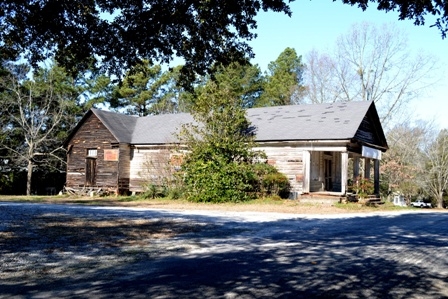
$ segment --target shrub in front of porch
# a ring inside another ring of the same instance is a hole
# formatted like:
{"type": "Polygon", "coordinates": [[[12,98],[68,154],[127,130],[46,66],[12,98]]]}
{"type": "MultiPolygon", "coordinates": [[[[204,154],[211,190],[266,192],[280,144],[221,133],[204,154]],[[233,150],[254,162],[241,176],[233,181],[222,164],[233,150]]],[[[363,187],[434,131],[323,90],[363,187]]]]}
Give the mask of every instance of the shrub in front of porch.
{"type": "Polygon", "coordinates": [[[352,189],[355,193],[360,201],[361,200],[368,198],[368,196],[373,194],[374,192],[374,184],[371,180],[366,178],[358,177],[353,183],[352,189]]]}

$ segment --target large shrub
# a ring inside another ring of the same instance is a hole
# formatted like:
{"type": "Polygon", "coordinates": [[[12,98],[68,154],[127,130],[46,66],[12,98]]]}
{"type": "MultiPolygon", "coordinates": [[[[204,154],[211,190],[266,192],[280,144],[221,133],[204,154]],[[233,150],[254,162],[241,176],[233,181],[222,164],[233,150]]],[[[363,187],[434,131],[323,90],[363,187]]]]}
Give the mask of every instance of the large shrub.
{"type": "MultiPolygon", "coordinates": [[[[203,202],[221,202],[228,201],[235,202],[247,200],[254,196],[254,182],[256,182],[256,176],[252,163],[261,155],[253,149],[254,145],[252,128],[245,116],[245,110],[243,109],[241,92],[232,85],[230,81],[221,79],[219,80],[209,80],[202,88],[198,88],[198,95],[194,102],[192,114],[197,124],[186,125],[180,135],[182,143],[186,145],[188,152],[182,166],[186,196],[188,200],[203,202]]],[[[228,68],[219,70],[224,73],[232,69],[228,68]]],[[[216,78],[224,78],[217,75],[216,78]]]]}
{"type": "Polygon", "coordinates": [[[184,181],[187,188],[186,196],[189,200],[197,202],[238,202],[250,199],[255,196],[253,185],[255,174],[249,164],[232,162],[228,163],[223,159],[218,158],[207,161],[202,160],[194,161],[188,164],[184,181]]]}
{"type": "Polygon", "coordinates": [[[273,166],[268,164],[261,163],[257,163],[253,165],[257,180],[255,187],[259,197],[274,196],[279,196],[286,199],[289,195],[290,188],[290,184],[288,179],[285,175],[281,173],[273,166]]]}

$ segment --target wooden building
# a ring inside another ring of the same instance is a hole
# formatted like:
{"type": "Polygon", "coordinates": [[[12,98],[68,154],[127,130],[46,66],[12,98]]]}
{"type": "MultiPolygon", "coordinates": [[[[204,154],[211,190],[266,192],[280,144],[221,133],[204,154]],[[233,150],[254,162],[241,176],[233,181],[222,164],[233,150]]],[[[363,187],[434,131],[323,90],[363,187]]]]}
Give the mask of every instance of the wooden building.
{"type": "MultiPolygon", "coordinates": [[[[258,149],[264,150],[268,158],[267,162],[275,166],[289,178],[292,187],[290,196],[295,198],[301,195],[317,192],[325,194],[342,195],[346,193],[348,180],[359,175],[369,178],[373,172],[375,192],[379,192],[379,163],[381,156],[388,148],[385,136],[374,103],[363,101],[325,104],[283,106],[247,109],[247,117],[255,128],[258,149]],[[352,163],[351,174],[349,178],[349,163],[352,163]],[[361,174],[359,164],[364,166],[361,174]]],[[[65,143],[67,150],[67,187],[78,188],[89,186],[101,188],[120,193],[142,191],[142,185],[149,180],[161,180],[175,170],[181,158],[173,149],[173,145],[178,143],[176,135],[182,124],[193,122],[191,115],[184,113],[138,117],[91,109],[78,124],[65,143]]]]}

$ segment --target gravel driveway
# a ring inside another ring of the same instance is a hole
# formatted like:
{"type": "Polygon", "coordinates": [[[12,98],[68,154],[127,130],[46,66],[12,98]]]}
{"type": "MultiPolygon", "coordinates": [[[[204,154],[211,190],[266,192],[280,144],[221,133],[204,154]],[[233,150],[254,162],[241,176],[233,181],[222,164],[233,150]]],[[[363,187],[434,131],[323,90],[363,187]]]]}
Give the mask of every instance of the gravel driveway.
{"type": "Polygon", "coordinates": [[[429,211],[392,212],[371,214],[307,215],[242,212],[179,211],[38,204],[0,203],[0,298],[448,298],[448,214],[429,211]]]}

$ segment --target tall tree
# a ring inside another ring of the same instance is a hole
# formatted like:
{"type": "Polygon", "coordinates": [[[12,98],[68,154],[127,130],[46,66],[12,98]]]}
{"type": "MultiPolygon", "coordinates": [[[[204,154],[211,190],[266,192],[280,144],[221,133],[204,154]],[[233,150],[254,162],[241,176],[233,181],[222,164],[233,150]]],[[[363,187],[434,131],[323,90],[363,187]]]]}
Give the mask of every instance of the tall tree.
{"type": "Polygon", "coordinates": [[[235,94],[241,97],[241,104],[243,108],[250,108],[254,106],[262,93],[263,89],[264,78],[258,65],[251,65],[247,63],[242,64],[235,62],[224,68],[221,64],[216,69],[211,78],[221,86],[226,86],[231,88],[235,94]]]}
{"type": "Polygon", "coordinates": [[[104,74],[94,71],[88,71],[82,75],[84,76],[80,76],[81,80],[78,84],[83,87],[83,94],[81,95],[83,107],[87,110],[91,108],[95,108],[99,105],[109,104],[111,100],[113,91],[115,87],[114,81],[108,76],[104,74]]]}
{"type": "Polygon", "coordinates": [[[354,24],[348,33],[339,37],[336,44],[334,54],[327,54],[319,55],[315,50],[308,55],[306,81],[308,96],[308,100],[312,102],[370,100],[376,102],[383,125],[387,126],[392,119],[397,117],[407,103],[418,97],[424,89],[434,83],[432,76],[433,70],[437,67],[435,59],[422,53],[411,55],[406,43],[406,35],[390,24],[377,27],[368,23],[354,24]]]}
{"type": "Polygon", "coordinates": [[[207,202],[228,201],[238,202],[250,198],[253,193],[253,182],[256,177],[251,165],[258,154],[252,150],[253,142],[253,136],[250,125],[245,116],[245,110],[242,103],[241,86],[228,80],[217,81],[209,80],[201,89],[194,103],[192,114],[197,124],[185,127],[180,136],[189,151],[182,166],[184,173],[184,180],[188,199],[194,201],[203,201],[207,202]]]}
{"type": "Polygon", "coordinates": [[[304,90],[302,77],[304,66],[301,60],[301,56],[298,56],[295,50],[291,48],[286,48],[274,62],[269,63],[262,94],[256,105],[260,107],[263,106],[272,106],[296,104],[296,103],[300,102],[304,90]]]}
{"type": "Polygon", "coordinates": [[[381,167],[382,180],[388,184],[390,192],[401,192],[409,201],[413,196],[417,195],[423,186],[424,180],[421,179],[426,175],[421,163],[422,161],[422,150],[425,144],[427,135],[430,130],[429,124],[421,123],[414,125],[407,122],[395,126],[387,133],[387,137],[390,148],[384,155],[382,160],[381,167]]]}
{"type": "Polygon", "coordinates": [[[305,90],[305,99],[311,103],[332,103],[339,100],[343,91],[343,86],[341,86],[338,80],[336,72],[336,61],[328,54],[322,53],[324,54],[319,53],[315,48],[306,54],[306,68],[304,72],[305,90]]]}
{"type": "Polygon", "coordinates": [[[163,73],[161,79],[164,83],[161,88],[160,93],[158,97],[156,102],[151,108],[151,113],[158,114],[175,113],[184,112],[188,112],[189,110],[191,99],[190,100],[191,95],[188,87],[188,90],[183,87],[181,83],[181,71],[183,66],[180,65],[174,68],[168,70],[163,73]]]}
{"type": "Polygon", "coordinates": [[[55,65],[50,68],[40,68],[34,74],[32,79],[26,77],[30,70],[28,66],[9,64],[10,74],[2,78],[0,84],[4,90],[1,94],[2,104],[0,111],[2,119],[0,146],[6,153],[8,159],[27,170],[27,183],[26,194],[30,196],[33,170],[37,167],[51,167],[65,162],[65,152],[62,147],[62,143],[71,128],[76,122],[77,113],[80,109],[76,102],[81,91],[74,85],[74,81],[65,73],[63,69],[55,65]]]}
{"type": "Polygon", "coordinates": [[[439,208],[443,208],[443,196],[448,190],[448,130],[446,129],[441,130],[436,139],[432,142],[428,142],[424,150],[426,165],[425,171],[426,187],[429,194],[436,199],[438,209],[439,208]]]}
{"type": "Polygon", "coordinates": [[[119,108],[126,107],[127,113],[141,116],[145,116],[149,114],[157,114],[179,111],[178,106],[181,95],[178,94],[182,92],[177,86],[178,80],[178,67],[173,71],[162,71],[161,65],[152,65],[149,61],[145,60],[129,70],[124,78],[113,90],[109,103],[112,108],[119,108]]]}

